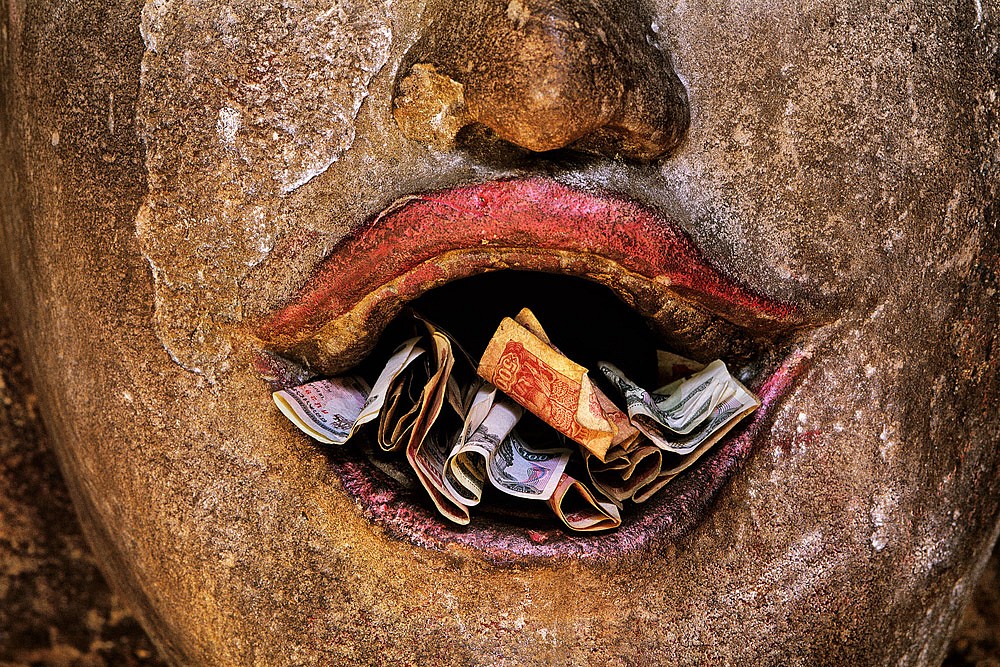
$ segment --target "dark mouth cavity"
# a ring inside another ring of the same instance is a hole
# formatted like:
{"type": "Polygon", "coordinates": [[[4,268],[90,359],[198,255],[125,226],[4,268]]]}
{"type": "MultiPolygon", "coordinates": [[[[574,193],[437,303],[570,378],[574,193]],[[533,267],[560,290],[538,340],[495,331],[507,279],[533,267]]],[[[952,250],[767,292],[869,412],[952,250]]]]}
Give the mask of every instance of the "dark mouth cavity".
{"type": "Polygon", "coordinates": [[[376,368],[400,341],[412,334],[412,313],[420,315],[449,333],[458,342],[474,361],[478,361],[502,319],[516,315],[522,308],[528,307],[535,313],[552,339],[568,357],[593,370],[600,359],[613,361],[638,381],[651,385],[655,382],[657,336],[640,315],[604,286],[577,277],[539,272],[504,270],[486,273],[452,282],[430,290],[410,303],[408,307],[389,324],[373,351],[360,367],[364,373],[370,368],[377,374],[380,368],[376,368]]]}

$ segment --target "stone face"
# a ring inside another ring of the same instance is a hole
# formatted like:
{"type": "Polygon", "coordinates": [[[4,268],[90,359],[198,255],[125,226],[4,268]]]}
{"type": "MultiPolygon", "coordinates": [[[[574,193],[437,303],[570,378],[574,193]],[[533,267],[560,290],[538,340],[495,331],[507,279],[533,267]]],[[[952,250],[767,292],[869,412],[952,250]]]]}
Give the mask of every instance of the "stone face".
{"type": "MultiPolygon", "coordinates": [[[[997,247],[996,5],[827,4],[648,3],[650,29],[668,48],[690,102],[691,126],[671,155],[654,162],[519,153],[517,161],[481,160],[473,150],[440,151],[402,135],[392,113],[396,83],[434,13],[422,3],[260,3],[227,13],[224,3],[38,2],[3,3],[0,270],[57,454],[90,539],[106,571],[168,656],[177,664],[935,664],[997,535],[997,247]],[[809,361],[794,387],[781,397],[741,468],[686,533],[599,558],[588,551],[498,566],[475,550],[447,543],[432,549],[394,535],[365,516],[333,471],[336,458],[291,431],[278,415],[256,370],[258,322],[291,299],[330,250],[401,196],[478,182],[541,175],[584,192],[610,192],[661,212],[682,228],[711,265],[752,292],[809,308],[812,325],[794,339],[809,361]],[[303,57],[329,52],[311,34],[343,45],[351,75],[342,83],[320,62],[314,84],[303,57]],[[238,67],[250,63],[277,68],[262,81],[238,67]],[[271,126],[291,127],[284,143],[272,144],[271,126]]],[[[477,13],[517,24],[531,5],[477,13]]]]}

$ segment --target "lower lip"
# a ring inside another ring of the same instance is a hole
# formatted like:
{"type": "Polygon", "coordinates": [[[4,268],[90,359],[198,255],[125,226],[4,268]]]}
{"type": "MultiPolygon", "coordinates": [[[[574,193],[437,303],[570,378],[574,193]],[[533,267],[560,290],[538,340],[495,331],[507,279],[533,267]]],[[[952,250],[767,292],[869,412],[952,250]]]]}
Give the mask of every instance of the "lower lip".
{"type": "MultiPolygon", "coordinates": [[[[544,179],[488,183],[408,199],[344,242],[327,260],[299,297],[264,323],[258,332],[262,340],[300,339],[351,308],[377,286],[414,270],[420,263],[457,248],[491,248],[491,243],[598,253],[637,273],[695,293],[739,321],[763,329],[803,324],[797,310],[747,292],[707,264],[685,235],[650,211],[625,200],[584,194],[544,179]]],[[[559,528],[529,529],[492,517],[476,517],[470,526],[454,527],[441,520],[420,495],[423,489],[407,490],[374,469],[362,453],[345,447],[330,455],[331,465],[346,491],[356,499],[366,517],[389,533],[421,547],[464,551],[496,564],[563,558],[607,558],[671,542],[687,533],[706,515],[717,496],[759,441],[768,436],[775,406],[804,368],[808,355],[799,349],[788,354],[778,366],[747,383],[763,401],[751,420],[725,439],[696,466],[676,479],[645,504],[630,508],[617,531],[598,534],[569,534],[559,528]]]]}

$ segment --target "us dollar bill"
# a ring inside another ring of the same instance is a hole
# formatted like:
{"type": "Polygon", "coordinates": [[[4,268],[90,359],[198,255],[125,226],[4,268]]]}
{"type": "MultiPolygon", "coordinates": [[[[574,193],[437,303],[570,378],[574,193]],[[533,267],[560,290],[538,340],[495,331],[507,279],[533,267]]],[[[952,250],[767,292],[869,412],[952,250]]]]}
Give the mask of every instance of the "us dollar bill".
{"type": "Polygon", "coordinates": [[[444,466],[444,483],[458,501],[470,507],[478,504],[481,500],[488,475],[487,466],[496,449],[512,430],[523,413],[522,407],[504,397],[492,402],[487,414],[473,432],[466,437],[459,436],[444,466]]]}
{"type": "Polygon", "coordinates": [[[736,424],[756,410],[760,405],[759,399],[743,387],[742,383],[737,383],[734,395],[716,407],[708,421],[697,431],[677,440],[672,441],[670,451],[687,458],[672,465],[667,472],[677,474],[689,467],[699,457],[729,432],[736,424]]]}
{"type": "Polygon", "coordinates": [[[739,421],[759,407],[760,400],[730,375],[721,361],[715,361],[696,374],[676,384],[671,395],[651,394],[631,381],[611,363],[601,362],[598,367],[619,389],[625,398],[632,423],[658,447],[674,454],[685,455],[715,443],[739,421]],[[697,424],[679,431],[672,428],[664,406],[674,409],[674,414],[692,413],[691,405],[700,400],[703,408],[698,408],[697,424]],[[701,398],[689,395],[698,392],[701,398]],[[709,411],[702,416],[702,409],[709,411]]]}
{"type": "Polygon", "coordinates": [[[570,448],[539,449],[530,446],[514,429],[499,444],[488,458],[487,472],[492,485],[507,494],[527,499],[540,500],[548,500],[553,494],[573,452],[570,448]]]}
{"type": "Polygon", "coordinates": [[[650,392],[630,380],[620,369],[608,362],[599,362],[599,370],[618,388],[626,403],[626,410],[634,423],[638,414],[675,433],[684,434],[691,432],[709,417],[718,404],[728,399],[735,391],[735,380],[721,360],[716,360],[701,370],[682,380],[667,387],[665,392],[650,392]]]}
{"type": "Polygon", "coordinates": [[[489,414],[497,398],[497,388],[483,380],[476,384],[474,393],[465,401],[462,427],[458,435],[457,444],[460,448],[483,423],[489,414]]]}

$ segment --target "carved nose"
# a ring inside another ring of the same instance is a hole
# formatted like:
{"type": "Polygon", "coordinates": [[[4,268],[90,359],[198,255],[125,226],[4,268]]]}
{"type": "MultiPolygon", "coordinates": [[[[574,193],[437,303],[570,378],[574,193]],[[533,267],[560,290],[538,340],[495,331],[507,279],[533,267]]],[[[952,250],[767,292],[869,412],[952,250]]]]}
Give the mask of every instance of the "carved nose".
{"type": "Polygon", "coordinates": [[[394,117],[405,136],[442,149],[453,147],[459,131],[470,125],[483,125],[501,138],[531,151],[548,151],[567,147],[646,160],[664,155],[679,143],[689,122],[687,96],[649,22],[644,20],[635,0],[474,0],[470,2],[441,0],[425,33],[407,54],[394,98],[394,117]]]}

